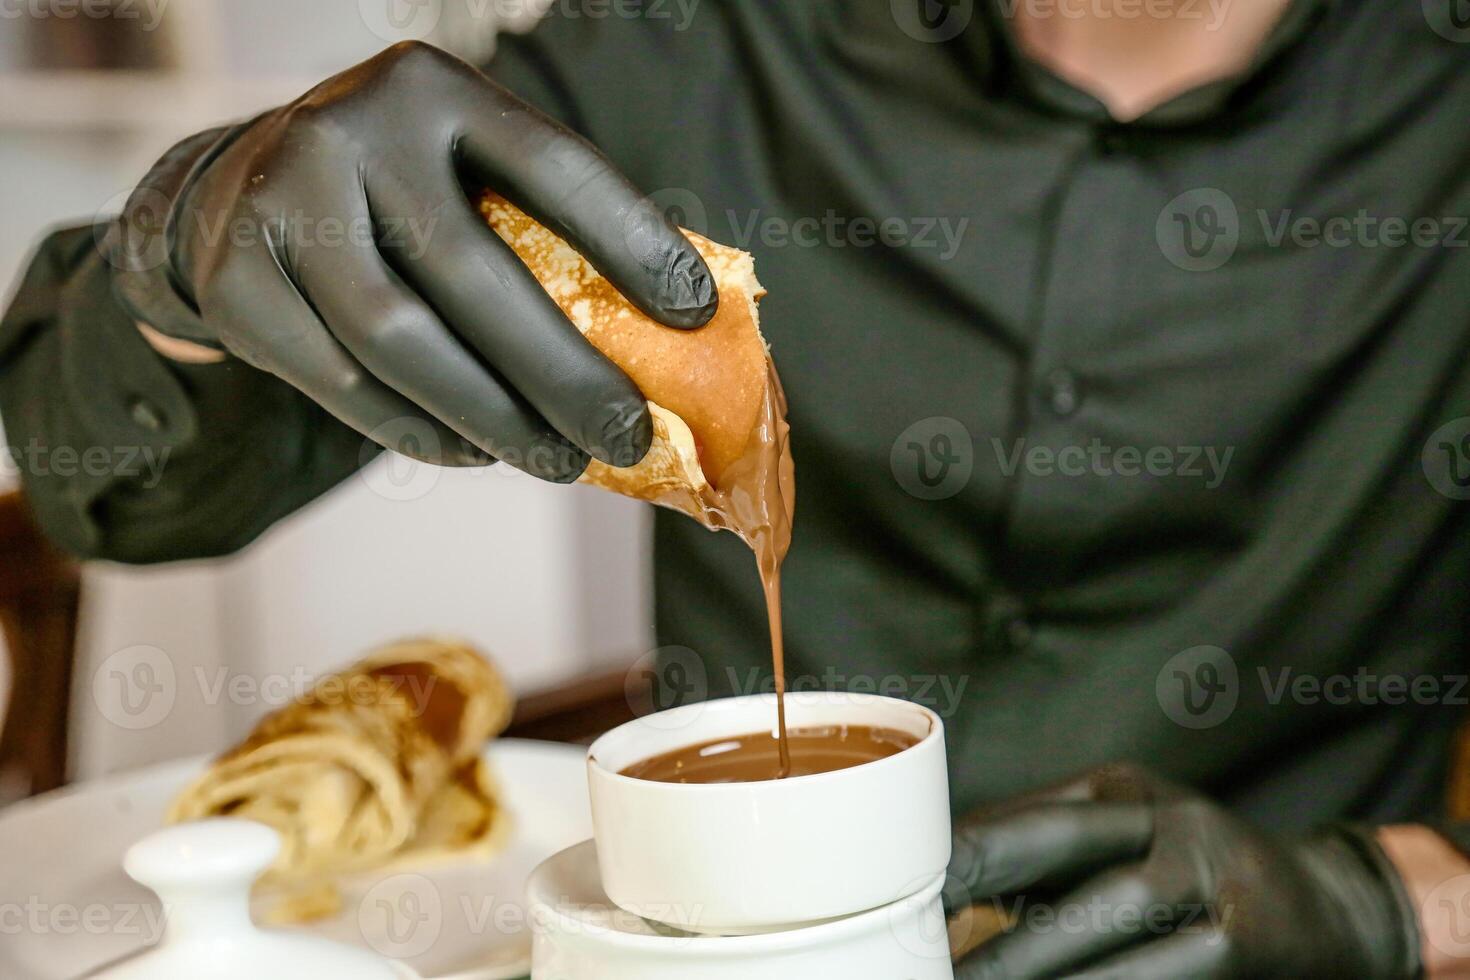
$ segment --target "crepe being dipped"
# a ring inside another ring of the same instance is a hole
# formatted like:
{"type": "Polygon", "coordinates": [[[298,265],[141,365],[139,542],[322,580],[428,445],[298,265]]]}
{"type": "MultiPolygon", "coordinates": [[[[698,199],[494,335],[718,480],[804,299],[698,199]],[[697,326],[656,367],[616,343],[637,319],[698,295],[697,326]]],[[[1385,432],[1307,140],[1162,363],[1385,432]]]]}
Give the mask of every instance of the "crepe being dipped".
{"type": "Polygon", "coordinates": [[[767,551],[778,564],[789,544],[794,488],[784,394],[759,327],[757,302],[766,292],[755,276],[753,256],[685,230],[685,234],[704,259],[719,291],[718,311],[708,324],[692,331],[664,327],[638,309],[562,238],[492,191],[481,197],[480,210],[500,237],[507,242],[584,337],[631,377],[649,403],[655,434],[648,454],[635,465],[620,468],[594,459],[579,481],[687,513],[710,529],[729,529],[741,535],[759,554],[767,551]]]}
{"type": "Polygon", "coordinates": [[[380,648],[345,671],[320,679],[305,696],[263,718],[243,743],[217,758],[174,802],[167,816],[170,823],[227,815],[273,826],[284,839],[280,855],[261,885],[272,899],[270,918],[277,922],[298,922],[337,913],[340,903],[334,879],[352,872],[491,856],[508,833],[509,819],[481,753],[485,744],[508,725],[514,701],[498,671],[470,646],[448,639],[416,639],[380,648]]]}

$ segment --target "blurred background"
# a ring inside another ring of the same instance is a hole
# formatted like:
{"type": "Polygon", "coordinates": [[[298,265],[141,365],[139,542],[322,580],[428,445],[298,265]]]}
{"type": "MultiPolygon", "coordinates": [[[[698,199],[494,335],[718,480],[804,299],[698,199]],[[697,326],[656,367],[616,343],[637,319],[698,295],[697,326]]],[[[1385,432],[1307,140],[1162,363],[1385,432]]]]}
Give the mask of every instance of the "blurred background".
{"type": "MultiPolygon", "coordinates": [[[[64,635],[65,600],[57,617],[32,623],[43,597],[17,590],[0,618],[12,647],[29,635],[40,649],[75,645],[66,754],[71,779],[84,779],[176,756],[216,751],[243,735],[259,716],[301,689],[307,677],[350,661],[369,647],[409,633],[438,632],[463,635],[494,655],[523,696],[621,672],[651,648],[647,508],[593,490],[547,486],[500,469],[448,471],[382,460],[233,559],[146,569],[91,565],[81,569],[75,640],[64,635]],[[163,691],[168,710],[131,715],[117,711],[115,684],[163,691]]],[[[525,28],[537,17],[532,0],[6,0],[0,6],[0,267],[7,302],[36,242],[50,227],[90,223],[117,210],[129,190],[170,144],[191,133],[281,103],[402,36],[425,37],[475,59],[488,56],[496,30],[525,28]]],[[[10,737],[50,711],[35,703],[40,681],[12,684],[22,650],[0,658],[0,714],[11,708],[10,737]]],[[[0,566],[37,562],[27,538],[0,534],[0,566]]],[[[0,758],[0,805],[36,788],[0,758]]],[[[0,467],[0,497],[15,490],[14,466],[0,467]]]]}

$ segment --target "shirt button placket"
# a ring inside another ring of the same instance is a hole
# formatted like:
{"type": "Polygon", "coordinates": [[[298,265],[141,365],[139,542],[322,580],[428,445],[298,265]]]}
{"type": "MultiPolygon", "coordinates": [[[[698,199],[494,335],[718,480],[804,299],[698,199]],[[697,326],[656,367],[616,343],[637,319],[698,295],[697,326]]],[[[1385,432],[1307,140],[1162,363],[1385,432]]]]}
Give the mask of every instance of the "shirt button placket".
{"type": "Polygon", "coordinates": [[[985,609],[986,630],[993,642],[1011,652],[1022,652],[1030,646],[1033,638],[1032,625],[1028,619],[1025,604],[1016,594],[1004,589],[997,589],[988,596],[985,609]]]}
{"type": "MultiPolygon", "coordinates": [[[[1022,466],[1012,480],[1006,514],[1005,548],[1023,574],[1045,576],[1046,570],[1030,566],[1028,556],[1045,555],[1048,567],[1067,567],[1073,564],[1067,538],[1057,530],[1082,509],[1107,508],[1106,488],[1085,474],[1063,472],[1057,462],[1061,452],[1087,444],[1094,435],[1083,415],[1089,396],[1088,373],[1093,351],[1105,349],[1113,318],[1119,314],[1120,285],[1128,280],[1128,233],[1140,218],[1128,208],[1139,199],[1133,189],[1136,177],[1127,135],[1117,127],[1092,130],[1077,146],[1075,162],[1056,207],[1030,331],[1031,348],[1024,376],[1026,416],[1018,433],[1026,450],[1050,450],[1050,455],[1037,457],[1036,472],[1022,466]]],[[[1036,624],[1022,605],[1004,614],[992,602],[987,610],[987,626],[995,643],[1010,651],[1037,654],[1036,624]]]]}

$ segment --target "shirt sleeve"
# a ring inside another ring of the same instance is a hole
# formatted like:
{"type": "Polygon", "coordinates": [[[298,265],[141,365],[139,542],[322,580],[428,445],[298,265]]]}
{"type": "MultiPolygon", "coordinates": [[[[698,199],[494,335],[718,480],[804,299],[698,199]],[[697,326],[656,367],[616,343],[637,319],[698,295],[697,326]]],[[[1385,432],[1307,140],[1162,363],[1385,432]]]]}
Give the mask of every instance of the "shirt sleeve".
{"type": "Polygon", "coordinates": [[[0,406],[10,455],[37,518],[54,541],[80,557],[141,563],[212,557],[238,550],[285,516],[324,493],[376,455],[376,448],[280,380],[234,360],[212,365],[182,365],[163,358],[148,345],[113,292],[112,268],[102,250],[106,225],[61,230],[44,239],[0,323],[0,406]]]}

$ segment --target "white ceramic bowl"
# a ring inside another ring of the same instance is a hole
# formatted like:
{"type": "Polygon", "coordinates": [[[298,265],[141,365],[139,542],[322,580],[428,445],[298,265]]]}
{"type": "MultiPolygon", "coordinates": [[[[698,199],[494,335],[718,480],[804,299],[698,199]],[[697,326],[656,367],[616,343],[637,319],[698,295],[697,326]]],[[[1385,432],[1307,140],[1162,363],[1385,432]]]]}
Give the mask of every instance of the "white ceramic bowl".
{"type": "Polygon", "coordinates": [[[953,980],[940,892],[944,879],[942,873],[925,882],[915,894],[864,913],[806,927],[757,935],[725,937],[664,934],[611,904],[599,882],[595,844],[590,841],[554,856],[531,876],[527,897],[533,933],[533,980],[813,980],[818,977],[855,980],[953,980]]]}
{"type": "Polygon", "coordinates": [[[950,856],[950,818],[943,724],[935,712],[910,702],[872,695],[805,691],[787,695],[787,726],[868,725],[899,729],[921,739],[917,744],[895,755],[845,770],[764,782],[673,785],[619,775],[629,765],[681,747],[775,728],[775,695],[748,696],[683,706],[630,722],[605,734],[590,747],[588,761],[590,791],[602,886],[619,908],[693,932],[736,935],[845,916],[883,906],[917,892],[945,870],[950,856]]]}

